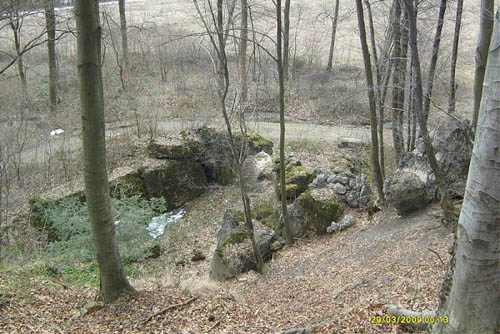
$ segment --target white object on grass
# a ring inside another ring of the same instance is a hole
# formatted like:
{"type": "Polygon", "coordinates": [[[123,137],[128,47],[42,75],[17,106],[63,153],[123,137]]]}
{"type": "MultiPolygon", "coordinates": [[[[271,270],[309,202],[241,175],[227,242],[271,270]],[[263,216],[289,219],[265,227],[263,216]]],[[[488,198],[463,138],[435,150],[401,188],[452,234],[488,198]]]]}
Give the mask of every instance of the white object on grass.
{"type": "Polygon", "coordinates": [[[65,132],[64,131],[64,130],[59,128],[57,129],[56,129],[50,132],[50,136],[54,136],[59,135],[65,132]]]}

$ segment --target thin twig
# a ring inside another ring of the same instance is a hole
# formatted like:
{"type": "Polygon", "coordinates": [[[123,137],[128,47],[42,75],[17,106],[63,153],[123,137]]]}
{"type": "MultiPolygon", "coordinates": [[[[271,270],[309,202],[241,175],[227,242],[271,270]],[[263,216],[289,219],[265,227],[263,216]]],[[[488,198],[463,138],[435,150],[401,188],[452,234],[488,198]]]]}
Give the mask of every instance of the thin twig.
{"type": "Polygon", "coordinates": [[[227,314],[224,314],[224,316],[218,320],[215,324],[208,329],[207,333],[211,331],[216,327],[226,318],[227,314]]]}
{"type": "Polygon", "coordinates": [[[144,325],[155,317],[159,315],[163,314],[169,311],[189,304],[193,302],[197,299],[199,298],[199,296],[195,296],[183,302],[176,304],[171,305],[151,315],[137,324],[142,325],[144,325]]]}
{"type": "Polygon", "coordinates": [[[445,265],[444,261],[442,259],[438,253],[432,249],[430,248],[428,248],[428,250],[435,254],[439,259],[442,264],[445,265]]]}

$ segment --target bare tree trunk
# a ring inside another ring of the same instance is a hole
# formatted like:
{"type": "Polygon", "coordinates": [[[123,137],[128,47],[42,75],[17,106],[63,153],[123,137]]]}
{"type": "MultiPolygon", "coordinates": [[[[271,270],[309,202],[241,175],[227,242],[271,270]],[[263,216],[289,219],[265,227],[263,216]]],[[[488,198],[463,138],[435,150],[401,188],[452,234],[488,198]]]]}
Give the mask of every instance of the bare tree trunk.
{"type": "Polygon", "coordinates": [[[21,85],[23,97],[27,97],[27,84],[24,66],[23,56],[21,50],[21,29],[23,22],[23,18],[20,18],[18,13],[13,14],[14,18],[11,18],[10,24],[14,37],[14,44],[16,52],[18,73],[21,85]]]}
{"type": "Polygon", "coordinates": [[[119,0],[118,2],[119,6],[120,24],[121,39],[122,43],[122,48],[123,64],[126,70],[124,71],[127,71],[129,67],[129,58],[128,43],[127,24],[126,15],[125,0],[119,0]]]}
{"type": "MultiPolygon", "coordinates": [[[[369,1],[365,0],[368,16],[370,38],[372,53],[374,61],[377,87],[375,91],[376,95],[375,97],[377,102],[378,116],[379,123],[378,124],[379,162],[383,180],[385,177],[385,161],[383,133],[384,130],[383,126],[384,120],[384,106],[387,89],[388,79],[387,77],[382,77],[381,64],[378,57],[375,34],[375,30],[371,6],[369,1]],[[381,83],[383,79],[385,83],[381,83]]],[[[386,43],[386,47],[383,51],[385,52],[386,57],[390,44],[386,43]]],[[[388,72],[385,74],[390,76],[391,64],[387,65],[388,72]]]]}
{"type": "Polygon", "coordinates": [[[279,145],[280,153],[280,184],[281,206],[282,213],[281,214],[281,221],[285,228],[286,239],[289,246],[293,243],[293,238],[291,228],[289,224],[288,217],[286,197],[286,190],[285,167],[286,167],[285,156],[285,87],[284,83],[285,79],[285,74],[283,61],[282,38],[281,2],[281,0],[276,0],[277,30],[277,63],[279,78],[279,90],[280,112],[280,141],[279,145]]]}
{"type": "MultiPolygon", "coordinates": [[[[218,93],[222,113],[226,127],[231,151],[233,166],[238,177],[239,181],[241,196],[244,208],[246,226],[249,233],[253,250],[257,271],[261,273],[263,266],[263,260],[261,255],[255,238],[253,222],[251,216],[250,200],[247,194],[247,188],[242,168],[243,163],[246,157],[247,145],[247,134],[244,114],[240,111],[239,117],[242,134],[242,144],[240,148],[237,147],[234,138],[231,122],[227,110],[226,101],[230,84],[228,62],[225,47],[228,34],[224,28],[223,9],[223,0],[217,0],[217,14],[215,19],[210,5],[211,16],[214,21],[213,23],[216,27],[217,37],[216,41],[213,36],[209,35],[210,40],[217,54],[218,93]]],[[[193,0],[193,2],[206,30],[209,31],[210,27],[199,7],[197,0],[193,0]]]]}
{"type": "Polygon", "coordinates": [[[47,36],[48,61],[49,67],[49,100],[50,110],[53,115],[57,109],[57,96],[58,74],[57,64],[56,57],[56,47],[55,43],[56,33],[56,24],[54,6],[54,0],[46,0],[45,13],[47,36]]]}
{"type": "Polygon", "coordinates": [[[248,29],[248,0],[241,0],[241,24],[239,56],[240,76],[240,105],[244,107],[246,104],[248,97],[248,92],[247,59],[247,51],[248,29]]]}
{"type": "Polygon", "coordinates": [[[402,12],[400,0],[394,0],[394,9],[391,21],[391,25],[393,33],[393,49],[392,60],[394,64],[393,75],[392,104],[392,129],[394,153],[396,164],[397,166],[404,150],[404,140],[402,128],[402,114],[404,107],[404,78],[406,74],[406,68],[403,61],[401,40],[402,42],[401,23],[400,24],[402,12]]]}
{"type": "Polygon", "coordinates": [[[463,7],[463,0],[457,0],[456,20],[455,25],[454,39],[453,46],[451,63],[450,78],[450,92],[448,112],[453,113],[455,112],[456,100],[456,68],[458,53],[459,42],[461,26],[462,15],[463,7]]]}
{"type": "Polygon", "coordinates": [[[500,23],[499,12],[497,12],[491,47],[489,52],[478,124],[462,209],[458,225],[454,260],[451,264],[452,275],[446,300],[441,306],[438,314],[449,317],[449,324],[435,323],[432,334],[498,334],[500,329],[500,222],[499,218],[500,214],[500,158],[498,144],[500,136],[500,108],[498,80],[500,73],[500,23]]]}
{"type": "Polygon", "coordinates": [[[408,14],[411,50],[415,77],[415,89],[416,111],[420,132],[422,136],[428,161],[434,174],[440,193],[441,199],[440,204],[444,213],[444,224],[451,225],[455,223],[457,218],[454,206],[451,200],[445,177],[436,158],[434,148],[428,132],[427,125],[423,111],[423,97],[422,78],[420,60],[418,50],[416,16],[414,6],[412,0],[404,0],[408,14]]]}
{"type": "Polygon", "coordinates": [[[289,76],[289,58],[290,52],[289,48],[290,40],[290,4],[291,0],[285,0],[284,15],[283,24],[284,22],[283,31],[283,68],[284,78],[285,82],[288,82],[289,76]]]}
{"type": "Polygon", "coordinates": [[[434,80],[435,74],[438,58],[444,20],[447,4],[447,0],[441,0],[435,36],[433,44],[431,59],[430,61],[428,77],[423,109],[424,121],[426,124],[429,116],[434,80]]]}
{"type": "Polygon", "coordinates": [[[473,121],[472,120],[474,133],[476,130],[479,114],[485,71],[493,28],[494,20],[493,11],[494,13],[494,0],[481,0],[480,21],[480,28],[478,44],[476,51],[475,63],[476,61],[474,84],[474,98],[473,121]]]}
{"type": "Polygon", "coordinates": [[[371,135],[372,143],[371,156],[372,168],[377,188],[378,197],[380,201],[384,201],[383,184],[383,179],[379,159],[379,149],[377,129],[377,122],[376,101],[374,91],[374,86],[372,72],[372,67],[368,48],[364,18],[362,0],[356,0],[358,23],[360,34],[360,39],[362,50],[368,91],[368,95],[370,111],[371,135]]]}
{"type": "Polygon", "coordinates": [[[335,0],[334,11],[332,21],[332,31],[330,44],[329,55],[328,59],[327,70],[330,71],[332,70],[333,62],[333,57],[335,44],[336,34],[338,22],[339,4],[339,0],[335,0]]]}
{"type": "Polygon", "coordinates": [[[85,189],[93,238],[97,251],[97,260],[99,268],[100,284],[100,294],[106,302],[110,302],[126,291],[133,291],[124,273],[120,260],[119,251],[115,234],[115,227],[111,214],[106,156],[105,135],[104,108],[101,62],[101,34],[102,30],[99,21],[99,8],[98,1],[78,0],[75,5],[75,13],[78,36],[77,42],[78,52],[78,70],[80,85],[80,97],[82,117],[82,130],[85,189]]]}

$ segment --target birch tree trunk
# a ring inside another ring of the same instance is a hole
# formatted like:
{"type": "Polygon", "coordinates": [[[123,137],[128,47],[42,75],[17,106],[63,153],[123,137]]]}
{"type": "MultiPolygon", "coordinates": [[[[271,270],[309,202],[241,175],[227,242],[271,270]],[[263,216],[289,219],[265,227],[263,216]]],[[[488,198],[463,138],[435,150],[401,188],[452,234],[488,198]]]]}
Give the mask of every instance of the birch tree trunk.
{"type": "Polygon", "coordinates": [[[450,76],[450,92],[448,112],[453,113],[455,112],[456,100],[456,67],[458,55],[458,51],[460,35],[461,25],[463,6],[463,0],[457,0],[457,5],[455,26],[453,47],[452,54],[450,76]]]}
{"type": "Polygon", "coordinates": [[[334,10],[332,22],[332,30],[330,44],[329,55],[328,59],[327,70],[330,71],[332,70],[333,62],[333,57],[335,44],[336,34],[338,22],[339,4],[339,0],[335,0],[334,10]]]}
{"type": "Polygon", "coordinates": [[[78,73],[80,85],[80,98],[82,118],[82,131],[85,190],[93,239],[97,250],[97,260],[99,268],[100,286],[100,293],[105,302],[109,302],[115,299],[123,292],[133,290],[125,275],[121,264],[118,246],[115,234],[115,226],[113,222],[111,213],[107,169],[105,137],[104,106],[101,61],[101,35],[102,31],[99,21],[99,11],[98,0],[77,0],[75,6],[75,13],[77,28],[78,73]]]}
{"type": "Polygon", "coordinates": [[[54,0],[46,0],[45,13],[47,36],[48,66],[49,64],[49,99],[50,111],[53,115],[57,109],[57,95],[58,73],[56,55],[55,39],[56,37],[56,24],[54,6],[54,0]]]}
{"type": "Polygon", "coordinates": [[[494,0],[481,0],[480,19],[480,28],[479,37],[475,60],[476,64],[475,70],[474,87],[473,89],[474,93],[473,125],[474,133],[476,130],[482,94],[485,71],[493,28],[494,20],[493,14],[494,10],[494,0]]]}
{"type": "Polygon", "coordinates": [[[360,33],[360,40],[362,49],[368,92],[370,112],[371,134],[371,141],[372,145],[371,150],[371,160],[373,173],[377,189],[378,197],[380,201],[384,201],[383,186],[383,180],[379,158],[379,149],[377,129],[377,122],[376,101],[375,96],[371,62],[370,57],[366,35],[366,31],[364,19],[362,0],[356,0],[356,4],[358,20],[358,24],[360,33]]]}
{"type": "Polygon", "coordinates": [[[500,91],[499,79],[500,75],[500,13],[497,12],[493,34],[487,63],[481,107],[463,205],[458,225],[454,267],[449,294],[439,314],[449,317],[449,323],[445,325],[438,323],[433,328],[433,334],[495,334],[500,332],[500,219],[500,102],[498,98],[500,91]]]}

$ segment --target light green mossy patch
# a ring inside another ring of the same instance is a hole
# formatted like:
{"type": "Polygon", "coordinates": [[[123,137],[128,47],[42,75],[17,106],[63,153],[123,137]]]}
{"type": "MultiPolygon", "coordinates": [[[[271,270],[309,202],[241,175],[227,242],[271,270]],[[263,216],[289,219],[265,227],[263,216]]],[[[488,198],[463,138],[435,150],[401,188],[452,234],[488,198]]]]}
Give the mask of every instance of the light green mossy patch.
{"type": "Polygon", "coordinates": [[[110,195],[115,198],[123,198],[135,196],[144,196],[146,192],[143,179],[141,177],[141,172],[140,170],[122,176],[118,178],[110,183],[110,195]]]}

